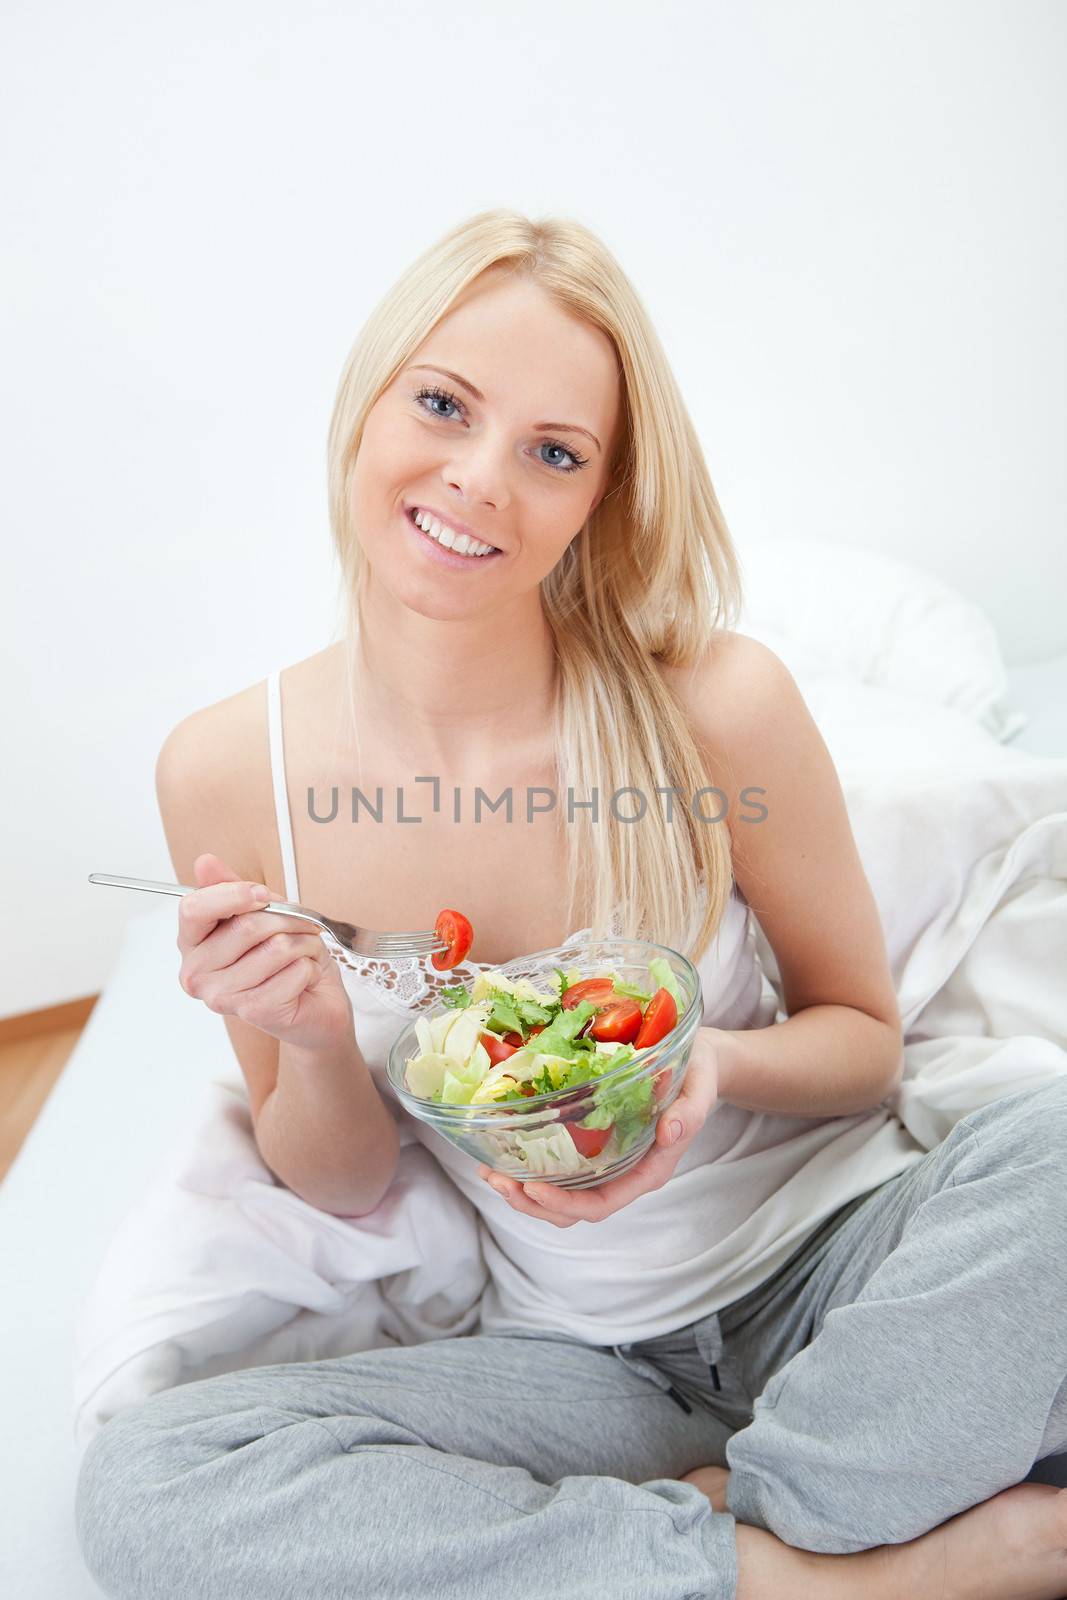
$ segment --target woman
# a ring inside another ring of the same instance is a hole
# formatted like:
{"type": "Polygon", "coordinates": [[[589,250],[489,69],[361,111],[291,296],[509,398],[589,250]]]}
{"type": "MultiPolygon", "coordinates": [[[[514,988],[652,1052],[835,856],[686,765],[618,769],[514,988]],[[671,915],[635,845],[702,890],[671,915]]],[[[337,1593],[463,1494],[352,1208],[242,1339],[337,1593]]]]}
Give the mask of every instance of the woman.
{"type": "Polygon", "coordinates": [[[433,1000],[433,980],[414,961],[341,974],[316,934],[254,909],[276,890],[376,928],[429,926],[441,905],[461,905],[476,929],[472,962],[492,965],[584,932],[624,931],[688,949],[700,964],[706,1012],[669,1134],[623,1178],[577,1193],[517,1184],[473,1165],[420,1124],[414,1128],[481,1212],[489,1277],[478,1335],[223,1375],[157,1395],[113,1419],[89,1445],[78,1486],[78,1533],[88,1565],[109,1595],[516,1596],[864,1595],[1055,1596],[1067,1591],[1067,1494],[1022,1480],[1035,1461],[1067,1445],[1067,1340],[1041,1309],[1061,1286],[1063,1086],[1006,1098],[960,1124],[940,1148],[924,1156],[884,1108],[903,1066],[900,1021],[878,917],[831,760],[791,676],[773,653],[732,630],[739,608],[738,567],[691,422],[641,301],[601,242],[577,224],[489,211],[458,228],[415,264],[369,319],[343,374],[329,437],[330,509],[349,611],[343,641],[269,679],[248,690],[183,721],[163,745],[156,780],[176,874],[199,885],[179,906],[182,987],[223,1016],[246,1079],[259,1149],[277,1177],[314,1206],[351,1218],[373,1212],[396,1171],[400,1116],[384,1082],[384,1055],[403,1010],[433,1000]],[[754,957],[751,906],[776,954],[789,1016],[778,1024],[754,957]],[[475,808],[510,787],[521,814],[475,808]]]}

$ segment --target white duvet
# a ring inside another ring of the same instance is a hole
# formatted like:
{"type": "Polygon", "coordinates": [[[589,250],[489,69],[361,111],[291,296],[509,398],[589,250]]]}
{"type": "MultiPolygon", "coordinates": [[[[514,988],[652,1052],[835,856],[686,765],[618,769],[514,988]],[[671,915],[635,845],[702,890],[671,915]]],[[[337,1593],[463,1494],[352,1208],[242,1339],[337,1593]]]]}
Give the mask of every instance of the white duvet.
{"type": "MultiPolygon", "coordinates": [[[[931,1149],[963,1116],[989,1101],[1067,1071],[1067,761],[1035,758],[996,742],[1015,722],[986,690],[966,711],[958,684],[951,704],[901,688],[860,676],[854,663],[822,660],[801,641],[750,615],[740,629],[763,637],[790,664],[838,767],[857,843],[880,909],[904,1024],[906,1075],[893,1109],[920,1146],[931,1149]]],[[[395,1183],[373,1215],[347,1222],[318,1211],[275,1182],[259,1156],[237,1064],[206,1093],[199,1123],[129,1213],[112,1241],[82,1312],[77,1335],[75,1435],[84,1442],[117,1411],[161,1389],[236,1368],[323,1357],[475,1331],[485,1276],[475,1212],[422,1146],[407,1134],[395,1183]]],[[[759,950],[769,977],[778,979],[773,954],[760,934],[759,950]]]]}

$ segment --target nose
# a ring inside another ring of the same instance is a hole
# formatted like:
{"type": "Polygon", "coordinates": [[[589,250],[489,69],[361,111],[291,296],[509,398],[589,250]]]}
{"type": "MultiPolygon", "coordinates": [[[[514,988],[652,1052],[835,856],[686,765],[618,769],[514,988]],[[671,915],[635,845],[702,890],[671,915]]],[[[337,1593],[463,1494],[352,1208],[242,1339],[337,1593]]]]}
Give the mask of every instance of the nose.
{"type": "Polygon", "coordinates": [[[498,512],[507,507],[511,498],[505,486],[506,469],[491,439],[487,435],[482,441],[471,441],[464,447],[463,454],[445,469],[443,476],[447,487],[448,504],[454,508],[457,516],[463,518],[465,508],[474,514],[473,520],[477,520],[477,513],[490,510],[498,512]]]}

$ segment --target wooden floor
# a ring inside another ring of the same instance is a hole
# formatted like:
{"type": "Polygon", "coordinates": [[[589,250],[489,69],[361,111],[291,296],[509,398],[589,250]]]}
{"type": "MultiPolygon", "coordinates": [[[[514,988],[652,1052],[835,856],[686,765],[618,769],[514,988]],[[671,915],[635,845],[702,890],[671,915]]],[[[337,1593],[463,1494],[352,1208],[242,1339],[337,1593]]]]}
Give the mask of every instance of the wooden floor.
{"type": "Polygon", "coordinates": [[[0,1183],[6,1175],[59,1077],[80,1035],[97,996],[42,1012],[0,1021],[0,1183]]]}

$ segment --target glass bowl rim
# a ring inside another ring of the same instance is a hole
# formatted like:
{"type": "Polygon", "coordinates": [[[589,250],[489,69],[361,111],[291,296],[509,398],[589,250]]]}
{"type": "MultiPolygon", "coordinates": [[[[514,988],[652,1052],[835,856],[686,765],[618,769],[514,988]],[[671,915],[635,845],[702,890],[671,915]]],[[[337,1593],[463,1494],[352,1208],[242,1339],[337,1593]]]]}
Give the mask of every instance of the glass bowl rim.
{"type": "MultiPolygon", "coordinates": [[[[506,1126],[511,1115],[522,1121],[528,1120],[531,1111],[546,1109],[563,1095],[577,1097],[585,1090],[611,1083],[615,1078],[628,1073],[637,1079],[654,1059],[653,1052],[660,1050],[689,1024],[691,1013],[703,1014],[701,975],[695,964],[683,953],[674,948],[644,940],[615,935],[587,941],[587,947],[594,950],[608,945],[630,945],[676,958],[693,977],[693,992],[689,1003],[668,1034],[654,1044],[646,1047],[610,1071],[566,1090],[555,1089],[524,1098],[523,1102],[506,1102],[515,1109],[510,1113],[489,1109],[484,1116],[466,1105],[441,1103],[416,1096],[397,1082],[392,1069],[400,1041],[414,1027],[418,1017],[412,1017],[398,1033],[389,1049],[386,1064],[386,1076],[391,1088],[405,1107],[427,1107],[434,1113],[434,1118],[420,1117],[424,1121],[461,1121],[466,1128],[485,1124],[497,1128],[506,1126]]],[[[484,970],[506,972],[509,966],[526,963],[554,955],[571,947],[565,944],[514,958],[484,970]]],[[[420,1015],[427,1018],[449,1008],[441,1000],[420,1015]]]]}

